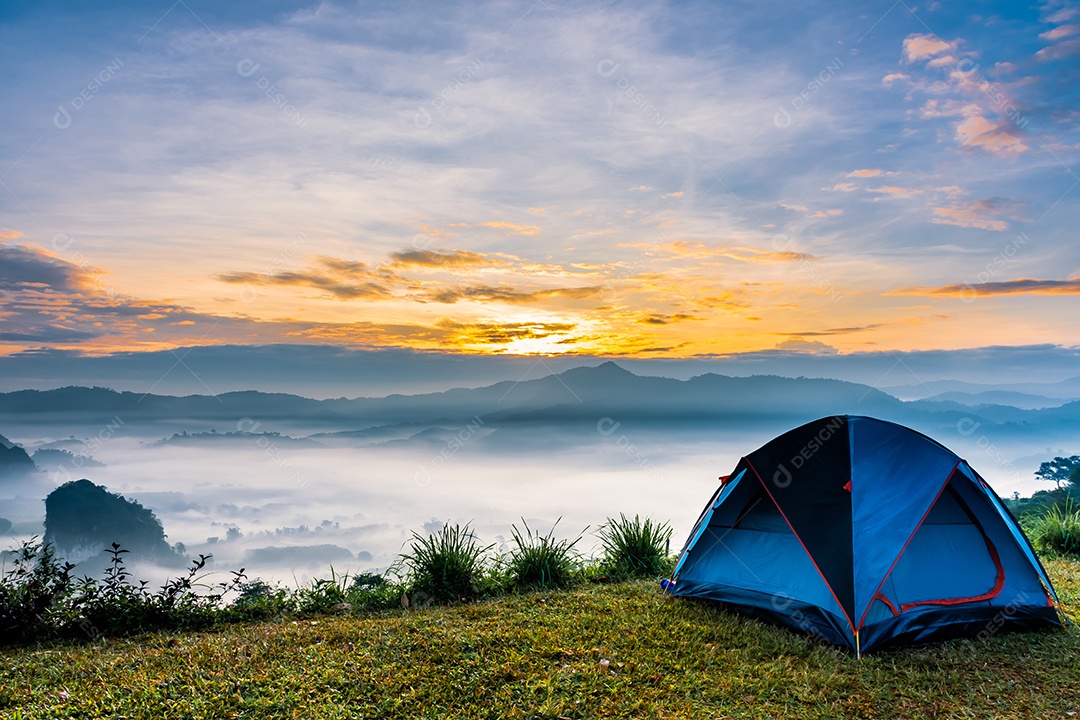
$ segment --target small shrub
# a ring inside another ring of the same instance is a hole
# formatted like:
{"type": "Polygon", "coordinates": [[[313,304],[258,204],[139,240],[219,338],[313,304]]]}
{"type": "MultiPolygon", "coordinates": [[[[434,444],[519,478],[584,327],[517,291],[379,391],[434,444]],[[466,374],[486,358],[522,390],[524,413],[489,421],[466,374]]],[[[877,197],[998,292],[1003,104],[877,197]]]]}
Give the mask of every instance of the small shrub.
{"type": "Polygon", "coordinates": [[[609,518],[598,530],[603,552],[599,565],[600,571],[610,579],[619,580],[633,578],[665,576],[670,570],[670,561],[667,550],[672,531],[668,523],[657,523],[649,518],[642,519],[636,514],[632,521],[620,513],[620,519],[609,518]]]}
{"type": "Polygon", "coordinates": [[[1056,505],[1043,516],[1030,524],[1028,534],[1038,551],[1053,554],[1080,557],[1080,508],[1069,499],[1062,505],[1056,505]]]}
{"type": "Polygon", "coordinates": [[[43,629],[63,622],[64,604],[78,584],[70,574],[75,565],[59,562],[52,546],[36,542],[36,536],[11,553],[13,557],[11,571],[5,568],[0,579],[0,635],[15,643],[35,638],[43,629]]]}
{"type": "Polygon", "coordinates": [[[331,565],[330,570],[331,575],[330,579],[315,579],[306,587],[298,588],[294,595],[295,611],[301,615],[327,614],[336,611],[340,606],[347,604],[346,587],[348,580],[348,572],[343,576],[339,577],[331,565]]]}
{"type": "Polygon", "coordinates": [[[286,589],[273,586],[259,578],[239,584],[237,588],[237,595],[229,607],[230,616],[238,620],[265,620],[286,615],[292,609],[292,600],[289,593],[286,589]]]}
{"type": "Polygon", "coordinates": [[[195,589],[205,587],[198,577],[210,557],[200,556],[185,575],[169,580],[156,592],[149,590],[145,581],[135,584],[124,563],[125,550],[115,543],[106,553],[110,554],[109,565],[100,581],[90,577],[72,578],[72,563],[60,563],[51,545],[38,543],[34,538],[15,551],[11,570],[4,567],[0,579],[0,645],[63,638],[93,640],[105,635],[117,636],[162,629],[185,630],[206,627],[215,623],[222,613],[219,600],[227,593],[234,591],[244,578],[243,571],[233,573],[232,581],[215,584],[205,595],[195,589]]]}
{"type": "Polygon", "coordinates": [[[481,594],[485,575],[484,554],[494,546],[480,547],[470,526],[447,525],[437,532],[425,537],[413,532],[413,541],[408,552],[400,556],[409,571],[411,590],[414,594],[422,594],[425,600],[440,602],[450,602],[474,599],[481,594]]]}
{"type": "Polygon", "coordinates": [[[566,588],[578,579],[580,563],[575,547],[581,538],[581,534],[574,541],[554,540],[553,534],[558,520],[547,535],[534,534],[522,517],[525,534],[521,533],[515,525],[512,526],[512,538],[516,547],[511,550],[507,564],[507,572],[513,585],[520,588],[566,588]]]}

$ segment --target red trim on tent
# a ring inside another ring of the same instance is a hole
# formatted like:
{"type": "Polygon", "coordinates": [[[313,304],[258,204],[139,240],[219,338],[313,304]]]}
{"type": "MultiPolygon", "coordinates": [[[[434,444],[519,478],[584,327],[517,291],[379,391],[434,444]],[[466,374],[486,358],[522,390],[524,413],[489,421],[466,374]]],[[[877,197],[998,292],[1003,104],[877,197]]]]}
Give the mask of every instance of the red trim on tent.
{"type": "Polygon", "coordinates": [[[719,478],[720,481],[722,486],[726,485],[730,480],[731,479],[731,475],[724,475],[719,478]]]}
{"type": "Polygon", "coordinates": [[[906,611],[915,607],[930,605],[956,605],[989,600],[999,596],[1005,584],[1005,572],[998,553],[988,536],[984,532],[984,540],[988,550],[995,564],[997,574],[994,587],[989,591],[980,595],[970,597],[920,601],[901,605],[901,611],[906,611]]]}
{"type": "Polygon", "coordinates": [[[821,578],[843,614],[848,623],[853,635],[857,634],[851,619],[848,615],[846,610],[828,581],[820,569],[814,558],[805,545],[777,502],[765,483],[760,474],[747,458],[743,458],[748,466],[754,473],[762,487],[770,498],[798,541],[821,578]]]}
{"type": "Polygon", "coordinates": [[[852,484],[850,480],[843,486],[843,489],[849,492],[850,494],[852,491],[852,484]]]}
{"type": "Polygon", "coordinates": [[[900,613],[890,599],[880,592],[879,592],[874,596],[873,600],[877,600],[883,602],[890,610],[894,616],[898,616],[900,613]]]}
{"type": "MultiPolygon", "coordinates": [[[[917,532],[924,522],[949,483],[958,470],[960,461],[958,461],[947,476],[945,481],[932,501],[927,508],[923,516],[905,543],[903,547],[882,579],[875,591],[874,598],[880,593],[882,588],[894,569],[895,566],[917,532]]],[[[859,620],[859,628],[861,628],[865,620],[873,601],[872,600],[859,620]]]]}

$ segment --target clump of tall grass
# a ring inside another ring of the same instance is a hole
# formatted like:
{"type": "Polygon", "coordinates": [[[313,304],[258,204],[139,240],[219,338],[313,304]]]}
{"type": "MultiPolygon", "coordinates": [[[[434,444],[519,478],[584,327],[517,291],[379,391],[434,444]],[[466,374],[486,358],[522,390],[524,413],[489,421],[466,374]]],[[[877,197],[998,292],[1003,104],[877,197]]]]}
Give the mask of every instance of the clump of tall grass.
{"type": "Polygon", "coordinates": [[[581,560],[575,548],[582,535],[573,540],[555,540],[554,533],[558,519],[546,536],[533,532],[523,518],[524,534],[512,524],[512,539],[515,545],[509,554],[506,571],[512,584],[519,588],[566,588],[580,578],[581,560]]]}
{"type": "Polygon", "coordinates": [[[1056,505],[1044,515],[1031,523],[1027,530],[1029,536],[1036,548],[1041,552],[1067,556],[1080,557],[1080,508],[1069,499],[1063,504],[1056,505]]]}
{"type": "Polygon", "coordinates": [[[671,560],[668,554],[668,546],[673,531],[667,523],[658,523],[649,518],[642,519],[637,515],[631,520],[621,513],[618,519],[610,518],[596,531],[601,541],[602,554],[598,568],[610,579],[618,580],[632,578],[655,577],[666,575],[671,571],[671,560]]]}
{"type": "Polygon", "coordinates": [[[482,594],[486,572],[484,560],[486,554],[494,545],[481,547],[473,531],[468,524],[461,526],[456,524],[445,526],[440,530],[425,537],[414,531],[412,543],[408,551],[401,555],[401,559],[408,570],[410,585],[413,594],[421,599],[423,604],[430,602],[453,602],[475,599],[482,594]]]}

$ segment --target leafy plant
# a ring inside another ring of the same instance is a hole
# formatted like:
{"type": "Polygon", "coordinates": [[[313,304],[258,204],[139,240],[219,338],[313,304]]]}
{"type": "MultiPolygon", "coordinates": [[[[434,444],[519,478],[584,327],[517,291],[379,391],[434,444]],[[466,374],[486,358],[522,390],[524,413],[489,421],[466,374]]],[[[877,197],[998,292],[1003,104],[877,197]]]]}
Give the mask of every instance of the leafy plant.
{"type": "Polygon", "coordinates": [[[408,552],[402,554],[401,559],[409,570],[411,590],[415,594],[421,594],[427,600],[438,602],[451,602],[474,599],[481,594],[481,585],[484,579],[484,555],[494,546],[480,547],[473,531],[468,524],[461,526],[454,524],[445,526],[437,532],[425,537],[413,531],[413,540],[408,552]]]}
{"type": "Polygon", "coordinates": [[[1052,507],[1046,514],[1032,522],[1027,530],[1034,545],[1041,552],[1080,557],[1080,508],[1069,498],[1064,504],[1052,507]]]}
{"type": "Polygon", "coordinates": [[[145,581],[135,584],[124,563],[125,550],[115,543],[106,552],[111,556],[101,581],[87,576],[75,580],[71,573],[75,566],[57,559],[52,545],[39,543],[34,537],[14,553],[13,568],[0,574],[0,627],[4,630],[3,641],[14,643],[56,638],[96,639],[103,635],[124,635],[158,629],[191,629],[211,626],[221,615],[220,601],[225,594],[234,591],[244,578],[243,571],[234,572],[232,580],[211,586],[203,585],[200,574],[210,556],[199,556],[186,575],[168,580],[157,592],[152,592],[145,581]],[[198,592],[199,587],[210,591],[198,592]]]}
{"type": "Polygon", "coordinates": [[[621,513],[619,519],[609,518],[597,531],[603,551],[599,569],[610,579],[620,579],[663,576],[669,573],[671,563],[667,548],[672,532],[668,523],[657,523],[649,518],[642,519],[637,515],[631,520],[621,513]]]}
{"type": "Polygon", "coordinates": [[[516,587],[555,588],[563,588],[572,585],[579,576],[580,560],[574,548],[581,539],[581,534],[572,541],[554,539],[554,532],[558,519],[546,536],[533,532],[522,517],[525,534],[521,533],[516,525],[512,525],[512,538],[516,547],[511,550],[507,565],[507,571],[510,579],[516,587]]]}
{"type": "Polygon", "coordinates": [[[37,542],[36,536],[13,552],[12,570],[5,569],[0,579],[0,630],[4,636],[16,642],[29,639],[35,635],[38,628],[53,624],[61,613],[64,602],[74,589],[76,583],[70,574],[75,565],[59,562],[52,546],[37,542]]]}
{"type": "Polygon", "coordinates": [[[330,569],[331,577],[327,579],[315,579],[306,587],[299,588],[294,595],[295,601],[295,611],[301,615],[327,614],[341,610],[343,605],[347,605],[346,587],[348,582],[348,573],[338,576],[332,565],[330,569]]]}

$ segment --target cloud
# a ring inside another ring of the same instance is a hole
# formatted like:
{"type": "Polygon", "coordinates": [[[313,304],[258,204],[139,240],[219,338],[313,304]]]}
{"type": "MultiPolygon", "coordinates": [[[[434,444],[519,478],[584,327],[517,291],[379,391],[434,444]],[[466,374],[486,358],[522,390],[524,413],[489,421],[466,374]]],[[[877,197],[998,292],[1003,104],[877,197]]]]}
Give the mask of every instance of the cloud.
{"type": "Polygon", "coordinates": [[[450,344],[460,346],[507,344],[515,341],[565,339],[572,337],[568,335],[578,327],[576,323],[545,322],[487,322],[465,323],[446,319],[437,323],[438,327],[447,332],[447,340],[450,344]]]}
{"type": "Polygon", "coordinates": [[[1044,280],[1025,278],[1015,280],[974,284],[964,283],[928,288],[911,288],[895,291],[896,295],[942,296],[972,298],[978,295],[994,296],[999,295],[1048,295],[1053,296],[1080,295],[1080,278],[1067,280],[1044,280]]]}
{"type": "Polygon", "coordinates": [[[677,322],[692,320],[698,320],[702,319],[696,316],[684,313],[670,314],[672,315],[658,314],[652,314],[646,315],[638,319],[637,322],[642,324],[657,325],[665,325],[677,322]]]}
{"type": "Polygon", "coordinates": [[[61,347],[76,346],[95,350],[103,345],[128,347],[173,346],[198,339],[209,342],[207,331],[216,328],[249,337],[254,323],[245,319],[233,319],[202,313],[174,303],[139,300],[117,292],[102,270],[89,265],[73,263],[34,245],[13,246],[0,243],[0,313],[4,323],[0,341],[14,345],[39,344],[61,347]]]}
{"type": "Polygon", "coordinates": [[[61,291],[73,291],[85,285],[93,273],[92,269],[82,268],[39,247],[30,244],[16,245],[0,243],[0,289],[17,289],[35,287],[50,288],[61,291]]]}
{"type": "Polygon", "coordinates": [[[981,200],[963,203],[954,202],[951,206],[934,208],[935,217],[931,221],[940,224],[948,224],[962,227],[979,228],[1000,231],[1007,229],[1008,225],[1000,216],[1014,217],[1019,207],[1017,202],[1002,198],[989,198],[981,200]]]}
{"type": "Polygon", "coordinates": [[[17,239],[23,237],[23,233],[19,231],[4,228],[0,228],[0,241],[5,240],[17,239]]]}
{"type": "Polygon", "coordinates": [[[858,185],[854,183],[845,182],[847,183],[838,183],[830,187],[822,188],[824,190],[838,192],[852,192],[858,189],[858,185]]]}
{"type": "Polygon", "coordinates": [[[654,251],[667,253],[678,257],[702,259],[717,258],[729,259],[744,262],[768,263],[779,262],[798,262],[816,259],[813,255],[799,252],[764,250],[756,248],[741,246],[712,246],[703,242],[681,241],[675,241],[651,247],[654,251]]]}
{"type": "Polygon", "coordinates": [[[394,275],[385,271],[372,269],[365,263],[324,256],[316,258],[315,266],[303,271],[281,271],[276,273],[234,272],[218,274],[215,278],[226,283],[260,286],[305,286],[324,291],[328,296],[341,300],[368,299],[384,299],[392,297],[390,286],[396,279],[394,275]]]}
{"type": "Polygon", "coordinates": [[[817,341],[807,340],[800,337],[792,337],[777,344],[776,350],[780,351],[812,355],[827,355],[834,356],[839,354],[837,349],[825,343],[817,341]]]}
{"type": "Polygon", "coordinates": [[[523,292],[509,287],[478,286],[445,289],[425,296],[427,301],[450,304],[463,300],[470,300],[490,302],[502,302],[510,304],[526,304],[555,299],[582,299],[596,296],[604,289],[599,286],[568,288],[557,288],[523,292]]]}
{"type": "Polygon", "coordinates": [[[1080,53],[1080,39],[1069,39],[1047,47],[1042,49],[1035,53],[1034,58],[1040,61],[1049,61],[1063,59],[1080,53]]]}
{"type": "Polygon", "coordinates": [[[895,82],[904,81],[910,81],[910,76],[904,73],[896,72],[888,74],[881,79],[881,84],[887,87],[891,87],[895,82]]]}
{"type": "Polygon", "coordinates": [[[779,333],[776,334],[788,335],[796,338],[817,337],[823,337],[837,335],[843,335],[864,332],[899,323],[874,323],[858,326],[838,327],[815,331],[806,331],[779,333]]]}
{"type": "Polygon", "coordinates": [[[488,221],[490,222],[479,223],[476,227],[483,227],[500,230],[505,230],[512,234],[530,236],[536,235],[541,232],[541,228],[534,225],[517,224],[504,221],[488,221]]]}
{"type": "Polygon", "coordinates": [[[962,146],[979,147],[998,155],[1020,155],[1030,148],[1011,126],[1007,120],[993,121],[982,115],[972,115],[956,126],[956,136],[962,146]]]}
{"type": "Polygon", "coordinates": [[[879,168],[868,168],[866,169],[859,169],[849,172],[846,177],[864,178],[886,176],[894,176],[900,173],[895,172],[885,171],[879,168]]]}
{"type": "Polygon", "coordinates": [[[1055,11],[1045,19],[1050,23],[1062,23],[1080,15],[1080,7],[1072,6],[1064,7],[1055,11]]]}
{"type": "Polygon", "coordinates": [[[879,186],[867,188],[867,192],[873,193],[894,198],[902,199],[914,197],[922,192],[920,188],[892,186],[879,186]]]}
{"type": "Polygon", "coordinates": [[[956,49],[958,41],[946,42],[932,34],[911,34],[903,40],[903,51],[905,59],[909,62],[931,58],[937,55],[956,49]]]}
{"type": "Polygon", "coordinates": [[[1039,35],[1041,39],[1052,41],[1058,40],[1062,38],[1069,37],[1080,33],[1080,25],[1076,24],[1065,24],[1054,28],[1039,35]]]}
{"type": "Polygon", "coordinates": [[[389,265],[396,268],[413,267],[448,268],[505,266],[510,264],[504,260],[491,258],[479,253],[462,250],[439,251],[431,250],[403,250],[389,254],[392,261],[389,265]]]}

